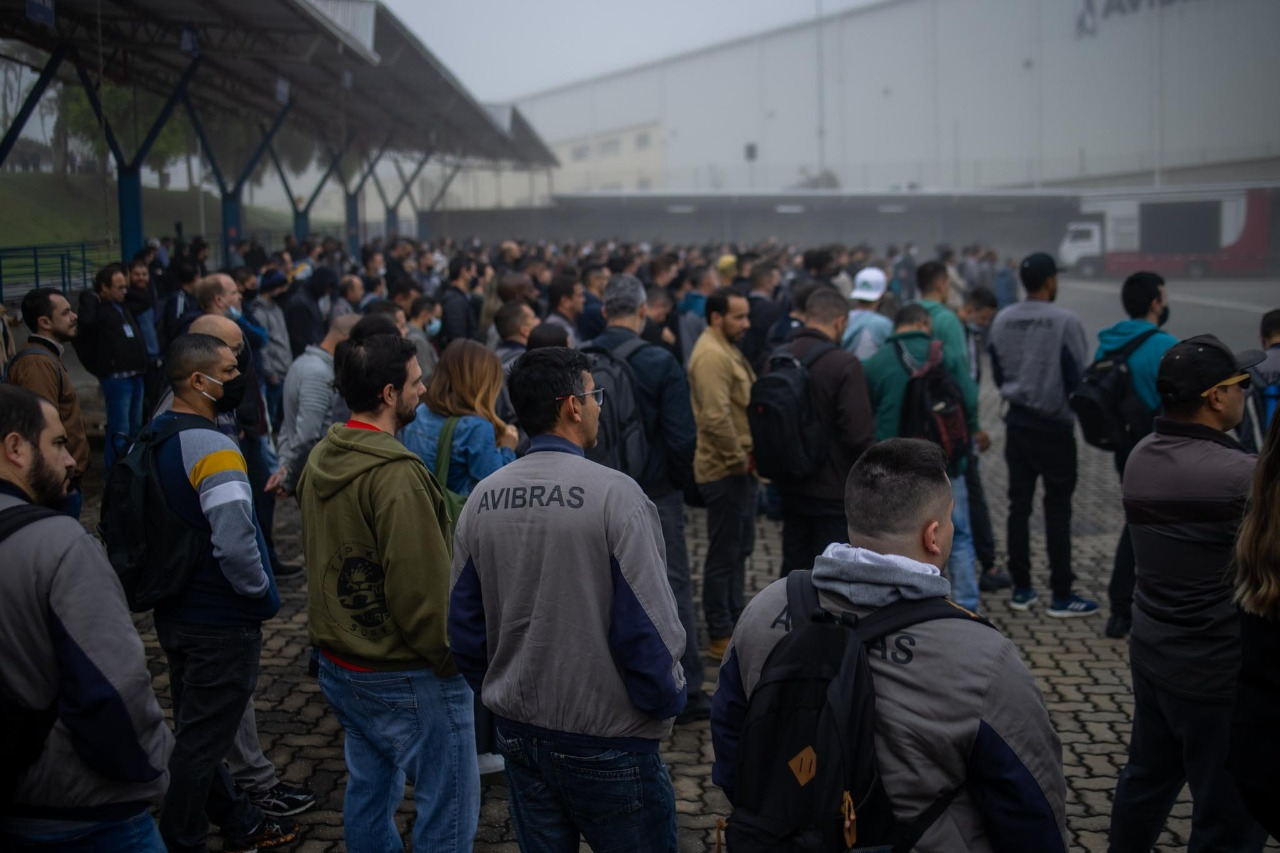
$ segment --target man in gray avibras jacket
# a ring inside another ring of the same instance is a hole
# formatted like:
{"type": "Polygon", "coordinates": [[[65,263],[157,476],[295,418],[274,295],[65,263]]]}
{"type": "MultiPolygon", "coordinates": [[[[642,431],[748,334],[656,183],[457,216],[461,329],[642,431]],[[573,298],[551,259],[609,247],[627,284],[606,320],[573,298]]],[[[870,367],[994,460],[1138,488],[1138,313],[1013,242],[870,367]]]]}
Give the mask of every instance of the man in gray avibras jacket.
{"type": "Polygon", "coordinates": [[[457,523],[448,623],[451,651],[458,668],[497,718],[498,746],[505,760],[512,818],[522,849],[577,849],[580,834],[596,850],[625,841],[628,851],[668,851],[676,847],[674,791],[657,748],[686,702],[686,683],[679,661],[685,649],[685,636],[664,568],[664,547],[657,509],[632,478],[584,459],[584,449],[595,444],[603,392],[595,387],[586,355],[555,346],[526,352],[512,366],[508,385],[519,421],[531,437],[528,454],[477,484],[457,523]]]}
{"type": "MultiPolygon", "coordinates": [[[[907,824],[916,820],[946,792],[959,790],[944,812],[924,832],[912,850],[928,853],[958,851],[1065,851],[1065,787],[1060,744],[1037,686],[1013,643],[991,628],[969,619],[942,619],[915,624],[866,647],[876,695],[875,755],[895,817],[907,824]]],[[[953,537],[951,488],[941,447],[923,440],[892,438],[868,448],[851,469],[844,494],[850,544],[833,543],[814,562],[811,579],[825,610],[862,616],[900,601],[947,597],[951,586],[944,575],[953,537]]],[[[785,578],[762,590],[743,611],[724,660],[712,709],[713,781],[735,801],[738,750],[749,703],[770,654],[791,628],[785,578]]]]}

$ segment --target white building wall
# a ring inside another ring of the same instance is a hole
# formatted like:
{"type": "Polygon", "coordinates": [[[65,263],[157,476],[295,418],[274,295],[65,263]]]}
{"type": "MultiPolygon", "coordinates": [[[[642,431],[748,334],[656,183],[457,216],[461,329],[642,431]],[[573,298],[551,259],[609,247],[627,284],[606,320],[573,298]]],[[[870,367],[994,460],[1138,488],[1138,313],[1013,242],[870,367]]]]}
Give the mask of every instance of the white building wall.
{"type": "MultiPolygon", "coordinates": [[[[847,189],[905,186],[1013,186],[1161,173],[1195,166],[1280,158],[1280,55],[1273,45],[1280,32],[1280,3],[1275,0],[1011,0],[888,0],[881,4],[830,18],[821,24],[825,89],[825,165],[847,189]],[[1097,16],[1094,34],[1077,34],[1083,10],[1091,4],[1097,16]]],[[[599,139],[626,128],[657,124],[662,138],[655,189],[783,189],[819,173],[817,29],[807,23],[520,99],[517,103],[543,138],[556,148],[571,139],[599,139]],[[749,141],[758,145],[759,160],[749,168],[742,150],[749,141]]],[[[625,157],[611,162],[595,153],[563,168],[600,176],[590,183],[633,189],[638,184],[625,157]]]]}

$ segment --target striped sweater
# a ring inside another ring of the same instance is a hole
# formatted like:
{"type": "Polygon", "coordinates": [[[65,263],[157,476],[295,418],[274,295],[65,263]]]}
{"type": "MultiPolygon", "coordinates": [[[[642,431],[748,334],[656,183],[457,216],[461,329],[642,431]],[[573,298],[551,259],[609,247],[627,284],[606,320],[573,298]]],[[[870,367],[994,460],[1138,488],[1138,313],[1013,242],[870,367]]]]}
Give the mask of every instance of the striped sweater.
{"type": "Polygon", "coordinates": [[[158,454],[161,484],[170,509],[189,525],[208,532],[209,543],[183,593],[156,607],[156,619],[199,624],[257,624],[275,615],[281,604],[264,542],[255,514],[245,461],[234,440],[218,431],[214,423],[195,415],[166,412],[156,417],[157,426],[171,419],[185,419],[191,426],[161,444],[158,454]]]}

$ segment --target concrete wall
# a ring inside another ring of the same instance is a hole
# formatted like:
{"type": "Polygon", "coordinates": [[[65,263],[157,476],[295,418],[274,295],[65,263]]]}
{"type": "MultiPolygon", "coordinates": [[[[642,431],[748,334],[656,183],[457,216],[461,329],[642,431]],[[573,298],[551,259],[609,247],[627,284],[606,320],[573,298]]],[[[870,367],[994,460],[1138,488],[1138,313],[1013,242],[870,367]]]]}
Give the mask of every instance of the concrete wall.
{"type": "Polygon", "coordinates": [[[639,125],[656,127],[662,141],[639,164],[622,157],[562,161],[595,184],[632,188],[641,169],[659,172],[654,189],[782,189],[814,176],[824,164],[846,189],[880,189],[904,185],[977,187],[1120,181],[1176,180],[1180,172],[1210,170],[1235,163],[1233,178],[1272,175],[1280,158],[1280,101],[1273,84],[1280,76],[1280,1],[1260,0],[889,0],[864,9],[742,40],[520,99],[517,103],[541,135],[561,154],[563,142],[600,139],[639,125]],[[822,38],[825,146],[818,143],[818,38],[822,38]],[[742,151],[749,141],[758,145],[759,160],[749,168],[742,151]]]}

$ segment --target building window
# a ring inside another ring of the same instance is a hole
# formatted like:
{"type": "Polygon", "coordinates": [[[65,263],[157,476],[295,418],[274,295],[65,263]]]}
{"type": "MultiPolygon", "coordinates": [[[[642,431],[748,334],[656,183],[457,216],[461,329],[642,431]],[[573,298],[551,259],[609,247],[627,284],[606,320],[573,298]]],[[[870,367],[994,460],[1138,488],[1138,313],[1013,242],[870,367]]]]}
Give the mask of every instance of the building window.
{"type": "Polygon", "coordinates": [[[645,150],[649,148],[651,144],[651,137],[648,131],[638,133],[635,137],[635,148],[638,150],[645,150]]]}
{"type": "Polygon", "coordinates": [[[589,158],[590,154],[590,146],[586,144],[574,146],[571,151],[571,159],[576,162],[580,162],[589,158]]]}
{"type": "Polygon", "coordinates": [[[601,141],[599,144],[599,152],[600,156],[617,156],[620,152],[620,141],[616,138],[601,141]]]}

